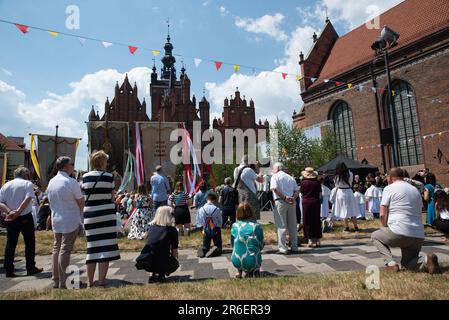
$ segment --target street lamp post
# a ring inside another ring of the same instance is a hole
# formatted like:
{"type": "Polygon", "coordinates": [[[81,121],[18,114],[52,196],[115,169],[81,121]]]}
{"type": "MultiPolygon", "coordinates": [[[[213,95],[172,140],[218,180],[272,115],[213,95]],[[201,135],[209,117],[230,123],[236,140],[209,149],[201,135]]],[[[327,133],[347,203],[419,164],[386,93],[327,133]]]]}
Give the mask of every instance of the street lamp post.
{"type": "MultiPolygon", "coordinates": [[[[392,92],[392,87],[390,70],[389,61],[389,56],[388,49],[393,47],[397,45],[397,41],[400,35],[386,25],[382,30],[379,38],[373,43],[371,47],[375,52],[375,56],[380,56],[383,52],[383,58],[385,65],[387,77],[387,101],[388,105],[387,110],[387,114],[391,115],[392,129],[392,136],[393,144],[392,148],[393,158],[393,166],[400,166],[398,153],[397,132],[397,119],[395,106],[394,102],[394,98],[392,92]]],[[[380,121],[379,109],[378,111],[378,121],[380,121]]],[[[377,98],[377,92],[376,95],[377,98]]]]}
{"type": "Polygon", "coordinates": [[[394,99],[392,92],[391,76],[390,72],[388,51],[387,48],[384,52],[384,57],[386,69],[387,76],[387,80],[388,100],[390,107],[388,113],[391,109],[392,122],[393,140],[393,162],[394,166],[400,166],[398,154],[397,131],[397,118],[394,99]]]}
{"type": "MultiPolygon", "coordinates": [[[[374,92],[376,107],[377,119],[378,127],[380,138],[380,139],[382,143],[382,128],[380,112],[380,108],[378,96],[377,91],[377,82],[374,73],[374,61],[370,66],[370,71],[374,88],[376,88],[376,91],[374,92]]],[[[386,167],[385,150],[384,145],[381,143],[381,149],[382,163],[384,171],[385,173],[386,171],[386,167]]]]}

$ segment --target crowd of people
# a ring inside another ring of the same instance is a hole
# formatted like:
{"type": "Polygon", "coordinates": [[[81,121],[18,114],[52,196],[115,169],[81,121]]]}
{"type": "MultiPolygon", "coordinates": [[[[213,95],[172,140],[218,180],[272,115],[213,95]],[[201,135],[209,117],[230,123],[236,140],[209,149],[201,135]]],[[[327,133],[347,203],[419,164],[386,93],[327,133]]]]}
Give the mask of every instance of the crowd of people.
{"type": "MultiPolygon", "coordinates": [[[[117,238],[125,236],[132,240],[146,240],[146,244],[136,260],[136,268],[151,272],[149,282],[162,282],[179,267],[178,256],[179,237],[195,236],[195,230],[203,238],[197,253],[199,258],[218,256],[223,252],[222,228],[230,228],[232,253],[231,260],[237,271],[236,277],[259,277],[265,236],[260,221],[261,204],[256,185],[268,181],[257,166],[250,163],[245,155],[231,177],[224,178],[224,184],[214,189],[202,180],[194,192],[185,192],[182,182],[172,182],[161,166],[157,166],[148,186],[141,185],[134,191],[118,191],[114,175],[107,171],[108,155],[101,150],[90,154],[91,171],[78,175],[78,179],[74,178],[74,164],[69,157],[59,157],[56,162],[57,173],[50,181],[44,193],[30,183],[28,169],[20,167],[15,170],[13,179],[0,189],[0,207],[7,231],[4,265],[7,277],[15,277],[13,262],[19,234],[24,236],[27,274],[32,275],[43,271],[35,263],[35,230],[52,230],[54,237],[52,264],[52,277],[55,288],[66,288],[66,272],[77,236],[86,236],[87,287],[93,287],[95,271],[98,264],[98,286],[104,286],[110,262],[121,258],[117,238]],[[216,248],[210,253],[212,240],[216,248]]],[[[338,164],[334,176],[321,176],[311,167],[305,168],[299,177],[290,176],[282,163],[274,163],[269,181],[274,221],[277,233],[278,255],[299,254],[298,232],[302,229],[308,248],[320,247],[324,232],[332,232],[335,221],[342,221],[345,232],[360,232],[358,221],[378,219],[383,226],[372,234],[372,242],[385,258],[386,268],[398,271],[402,268],[436,273],[440,271],[437,256],[433,254],[419,255],[424,239],[424,226],[422,222],[422,209],[426,210],[426,224],[442,232],[449,240],[449,194],[437,182],[430,170],[422,170],[411,178],[406,170],[393,167],[388,174],[368,174],[364,179],[354,174],[342,163],[338,164]],[[391,247],[401,247],[402,259],[399,264],[393,259],[391,247]]]]}

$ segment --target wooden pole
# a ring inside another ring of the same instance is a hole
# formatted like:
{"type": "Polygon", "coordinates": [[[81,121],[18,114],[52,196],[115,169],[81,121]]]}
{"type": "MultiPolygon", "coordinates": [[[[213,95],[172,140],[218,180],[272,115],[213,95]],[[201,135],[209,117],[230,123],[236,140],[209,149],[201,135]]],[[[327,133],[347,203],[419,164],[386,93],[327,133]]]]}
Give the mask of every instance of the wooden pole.
{"type": "Polygon", "coordinates": [[[55,161],[58,157],[58,133],[59,125],[56,125],[55,143],[55,161]]]}

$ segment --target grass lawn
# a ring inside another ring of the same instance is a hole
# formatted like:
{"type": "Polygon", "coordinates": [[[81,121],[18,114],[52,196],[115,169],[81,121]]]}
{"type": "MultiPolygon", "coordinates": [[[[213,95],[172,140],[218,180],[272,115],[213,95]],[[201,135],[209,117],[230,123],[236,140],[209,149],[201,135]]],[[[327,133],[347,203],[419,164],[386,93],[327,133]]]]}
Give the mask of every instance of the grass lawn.
{"type": "Polygon", "coordinates": [[[213,280],[158,284],[152,284],[141,286],[134,285],[115,288],[101,288],[74,290],[48,290],[39,292],[34,291],[5,294],[0,294],[0,300],[23,299],[82,299],[91,300],[102,299],[165,299],[172,300],[195,299],[225,300],[254,299],[258,300],[277,299],[372,299],[430,299],[448,299],[449,285],[449,274],[445,265],[445,273],[438,275],[430,275],[422,273],[405,272],[395,273],[380,271],[380,289],[367,289],[365,285],[366,274],[362,272],[357,272],[323,275],[308,275],[293,277],[274,277],[254,279],[243,279],[213,280]]]}
{"type": "MultiPolygon", "coordinates": [[[[356,233],[351,233],[347,234],[343,233],[343,226],[341,222],[334,223],[334,232],[330,233],[324,233],[323,244],[330,243],[337,240],[352,239],[369,239],[370,234],[375,230],[380,227],[380,221],[359,221],[359,226],[362,232],[356,233]]],[[[52,251],[53,235],[52,231],[36,231],[36,255],[50,255],[52,251]]],[[[188,237],[183,236],[179,238],[181,249],[196,249],[201,245],[202,241],[200,232],[194,232],[188,237]]],[[[123,251],[140,251],[145,244],[145,240],[131,240],[124,237],[119,239],[119,248],[123,251]]],[[[264,232],[264,236],[266,245],[273,245],[277,244],[277,237],[274,225],[271,224],[263,226],[264,232]]],[[[84,237],[81,237],[76,240],[74,252],[81,253],[86,251],[86,241],[84,237]]],[[[224,229],[222,233],[224,247],[230,247],[230,229],[224,229]]],[[[16,252],[16,256],[24,256],[24,245],[23,238],[20,236],[16,252]]],[[[6,234],[2,233],[0,236],[0,256],[3,256],[6,239],[6,234]]],[[[303,235],[301,231],[300,236],[303,235]]]]}
{"type": "MultiPolygon", "coordinates": [[[[381,271],[380,276],[380,290],[370,290],[366,288],[365,281],[368,275],[362,272],[352,272],[322,275],[318,274],[289,277],[268,277],[256,279],[242,279],[212,280],[181,282],[170,282],[163,284],[137,285],[127,285],[122,287],[85,289],[77,290],[56,290],[34,291],[0,294],[0,300],[23,299],[167,299],[214,299],[218,300],[237,299],[258,299],[262,300],[271,299],[448,299],[449,285],[449,265],[443,265],[444,274],[431,276],[427,274],[408,272],[392,273],[381,271]]],[[[360,233],[343,233],[343,226],[341,222],[334,223],[334,233],[324,233],[323,245],[330,244],[344,240],[352,239],[369,240],[370,234],[380,226],[380,221],[359,221],[360,233]]],[[[52,232],[36,232],[36,254],[41,255],[51,254],[53,236],[52,232]]],[[[193,232],[190,237],[180,237],[180,249],[197,248],[201,243],[201,235],[197,232],[193,232]]],[[[119,246],[122,251],[140,251],[146,241],[129,240],[125,238],[119,238],[119,246]]],[[[277,243],[274,225],[263,225],[266,244],[273,245],[277,243]]],[[[80,238],[76,240],[75,252],[85,252],[86,244],[85,238],[80,238]]],[[[229,247],[230,229],[224,229],[223,234],[223,243],[229,247]]],[[[24,256],[24,247],[23,240],[20,239],[16,254],[24,256]]],[[[6,239],[5,234],[0,234],[0,249],[3,253],[6,239]]],[[[438,233],[430,228],[426,228],[426,235],[435,235],[438,233]]]]}

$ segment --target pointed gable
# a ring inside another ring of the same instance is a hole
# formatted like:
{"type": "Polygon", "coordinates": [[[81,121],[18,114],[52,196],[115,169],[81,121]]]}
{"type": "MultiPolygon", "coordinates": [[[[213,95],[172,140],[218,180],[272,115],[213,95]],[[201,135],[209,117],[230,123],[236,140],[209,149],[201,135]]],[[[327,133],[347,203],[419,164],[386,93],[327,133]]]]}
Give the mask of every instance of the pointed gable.
{"type": "MultiPolygon", "coordinates": [[[[432,34],[449,26],[449,0],[405,0],[405,1],[383,13],[379,16],[380,28],[387,25],[400,34],[398,45],[389,51],[392,52],[399,50],[432,34]]],[[[326,79],[332,79],[355,68],[372,61],[374,55],[371,45],[380,36],[380,29],[370,29],[364,24],[337,39],[332,47],[329,55],[323,65],[319,59],[312,62],[310,57],[306,61],[311,64],[303,75],[310,77],[315,77],[319,80],[304,88],[314,87],[322,83],[326,79]],[[321,69],[318,74],[314,71],[321,69]]],[[[320,37],[314,47],[320,42],[320,37]]]]}

